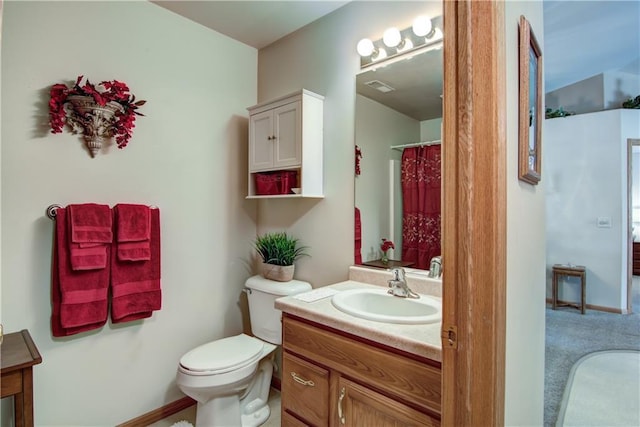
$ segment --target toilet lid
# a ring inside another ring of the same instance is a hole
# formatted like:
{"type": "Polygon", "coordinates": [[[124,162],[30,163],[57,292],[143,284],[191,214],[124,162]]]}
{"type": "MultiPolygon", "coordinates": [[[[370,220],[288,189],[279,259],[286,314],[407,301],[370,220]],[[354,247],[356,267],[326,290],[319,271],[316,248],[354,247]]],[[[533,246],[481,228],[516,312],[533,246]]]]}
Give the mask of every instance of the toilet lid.
{"type": "Polygon", "coordinates": [[[225,338],[204,344],[186,353],[180,360],[180,364],[185,368],[192,371],[218,373],[225,373],[257,361],[261,355],[263,347],[263,342],[257,339],[244,334],[241,334],[236,336],[225,338]]]}

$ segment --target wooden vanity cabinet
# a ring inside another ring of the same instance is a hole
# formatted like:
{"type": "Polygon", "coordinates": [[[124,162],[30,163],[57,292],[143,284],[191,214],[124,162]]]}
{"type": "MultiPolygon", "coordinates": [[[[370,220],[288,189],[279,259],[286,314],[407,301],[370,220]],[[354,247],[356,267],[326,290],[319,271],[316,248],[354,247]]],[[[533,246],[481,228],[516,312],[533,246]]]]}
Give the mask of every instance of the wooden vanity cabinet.
{"type": "Polygon", "coordinates": [[[441,410],[441,366],[439,362],[406,353],[284,313],[283,318],[283,366],[281,392],[282,426],[405,426],[439,426],[441,410]]]}

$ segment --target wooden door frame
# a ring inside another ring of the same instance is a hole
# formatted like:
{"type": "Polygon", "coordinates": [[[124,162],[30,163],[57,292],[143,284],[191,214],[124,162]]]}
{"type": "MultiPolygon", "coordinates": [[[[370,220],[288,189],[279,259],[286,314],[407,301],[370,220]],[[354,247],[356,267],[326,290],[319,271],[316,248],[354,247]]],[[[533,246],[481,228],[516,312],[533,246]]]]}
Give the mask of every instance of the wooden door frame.
{"type": "Polygon", "coordinates": [[[504,13],[504,3],[500,1],[444,0],[444,52],[443,175],[443,321],[442,325],[443,371],[442,426],[504,426],[506,311],[506,75],[504,13]]]}
{"type": "Polygon", "coordinates": [[[627,251],[627,272],[626,276],[627,282],[627,296],[626,313],[629,314],[633,313],[632,297],[633,271],[633,239],[632,228],[633,224],[632,187],[632,173],[633,155],[632,151],[633,146],[640,146],[640,139],[628,138],[627,141],[627,222],[627,251]]]}

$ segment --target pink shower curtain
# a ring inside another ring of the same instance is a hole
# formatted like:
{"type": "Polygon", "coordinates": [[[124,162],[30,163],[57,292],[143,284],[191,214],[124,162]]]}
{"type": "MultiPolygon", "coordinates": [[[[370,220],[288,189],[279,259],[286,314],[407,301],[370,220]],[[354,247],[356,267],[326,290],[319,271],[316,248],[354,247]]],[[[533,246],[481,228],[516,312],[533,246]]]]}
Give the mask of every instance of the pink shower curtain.
{"type": "Polygon", "coordinates": [[[431,258],[441,254],[441,148],[439,144],[430,146],[416,147],[404,149],[402,157],[401,174],[403,205],[403,233],[402,260],[414,262],[413,268],[429,269],[431,258]]]}

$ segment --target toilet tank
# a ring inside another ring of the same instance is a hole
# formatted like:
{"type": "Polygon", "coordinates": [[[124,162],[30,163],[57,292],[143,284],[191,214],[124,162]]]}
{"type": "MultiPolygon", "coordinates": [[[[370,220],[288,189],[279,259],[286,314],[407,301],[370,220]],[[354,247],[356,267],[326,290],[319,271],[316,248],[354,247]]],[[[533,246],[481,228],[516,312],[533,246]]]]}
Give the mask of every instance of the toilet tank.
{"type": "Polygon", "coordinates": [[[281,311],[274,307],[275,300],[280,297],[292,295],[311,290],[312,286],[307,282],[297,280],[293,280],[286,282],[279,282],[266,279],[259,275],[250,277],[246,282],[244,286],[248,289],[247,294],[248,300],[252,333],[257,337],[273,344],[281,345],[282,335],[281,311]]]}

